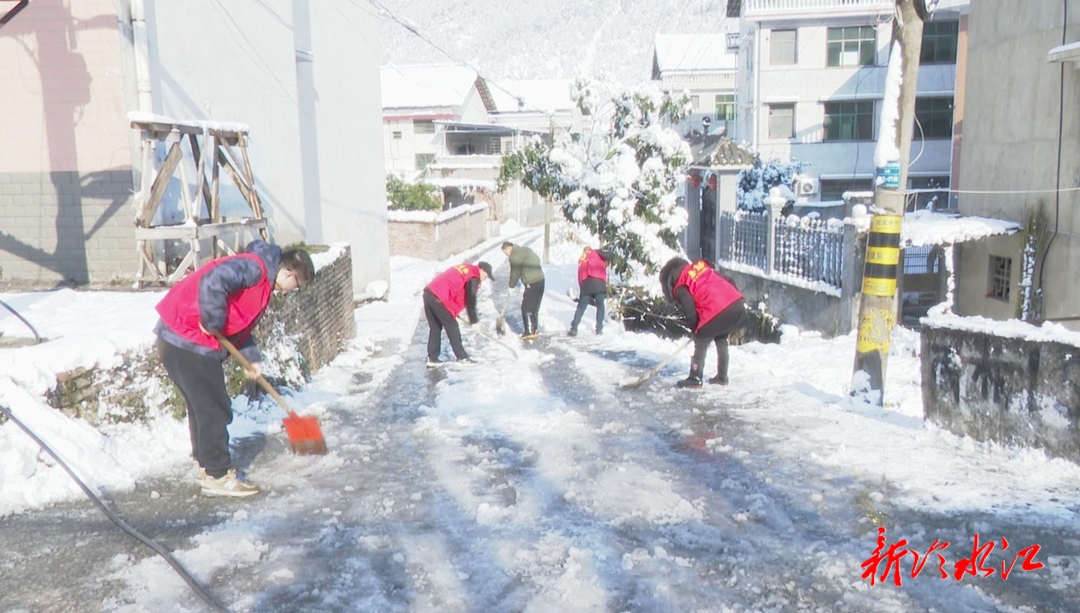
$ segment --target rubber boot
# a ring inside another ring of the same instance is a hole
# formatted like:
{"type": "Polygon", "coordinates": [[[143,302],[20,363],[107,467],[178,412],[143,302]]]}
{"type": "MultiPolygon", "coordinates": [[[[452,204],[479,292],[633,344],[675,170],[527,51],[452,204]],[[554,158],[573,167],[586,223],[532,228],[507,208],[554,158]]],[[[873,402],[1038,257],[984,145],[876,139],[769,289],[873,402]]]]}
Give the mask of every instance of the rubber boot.
{"type": "Polygon", "coordinates": [[[686,379],[681,380],[676,383],[677,388],[689,388],[693,389],[702,387],[702,377],[699,369],[696,364],[692,363],[689,375],[686,379]]]}

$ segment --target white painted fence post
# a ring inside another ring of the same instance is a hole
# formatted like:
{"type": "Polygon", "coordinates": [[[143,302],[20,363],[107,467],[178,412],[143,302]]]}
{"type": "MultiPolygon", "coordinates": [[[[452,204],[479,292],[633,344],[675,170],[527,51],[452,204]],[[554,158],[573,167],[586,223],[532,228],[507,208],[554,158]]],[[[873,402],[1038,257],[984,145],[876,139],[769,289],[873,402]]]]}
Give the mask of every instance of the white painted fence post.
{"type": "Polygon", "coordinates": [[[763,200],[767,207],[768,214],[767,219],[767,273],[771,276],[775,270],[776,232],[775,228],[777,220],[780,218],[782,208],[786,205],[788,199],[781,194],[781,190],[777,187],[774,187],[769,190],[769,194],[763,200]]]}

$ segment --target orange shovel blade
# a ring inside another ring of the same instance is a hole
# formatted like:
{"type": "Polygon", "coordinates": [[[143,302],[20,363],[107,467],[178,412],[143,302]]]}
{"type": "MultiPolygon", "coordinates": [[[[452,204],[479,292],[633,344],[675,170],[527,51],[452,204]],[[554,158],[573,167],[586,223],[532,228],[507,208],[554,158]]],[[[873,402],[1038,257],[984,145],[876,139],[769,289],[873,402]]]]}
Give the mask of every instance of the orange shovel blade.
{"type": "Polygon", "coordinates": [[[283,419],[283,424],[287,433],[293,453],[300,455],[323,455],[327,453],[327,447],[317,419],[312,416],[299,416],[294,412],[290,412],[289,416],[283,419]]]}

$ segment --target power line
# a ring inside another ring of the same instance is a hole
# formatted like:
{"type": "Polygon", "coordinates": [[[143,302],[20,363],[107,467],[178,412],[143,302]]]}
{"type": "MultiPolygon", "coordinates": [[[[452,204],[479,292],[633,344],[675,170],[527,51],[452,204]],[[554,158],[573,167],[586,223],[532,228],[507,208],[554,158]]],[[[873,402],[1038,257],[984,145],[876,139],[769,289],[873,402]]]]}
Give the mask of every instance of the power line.
{"type": "MultiPolygon", "coordinates": [[[[417,26],[398,16],[378,0],[367,0],[380,11],[380,16],[384,16],[404,28],[411,33],[429,44],[456,64],[466,67],[474,72],[487,83],[513,98],[519,100],[524,98],[510,91],[496,81],[485,76],[479,68],[459,58],[421,32],[417,26]]],[[[526,102],[527,106],[553,120],[555,114],[526,102]]]]}

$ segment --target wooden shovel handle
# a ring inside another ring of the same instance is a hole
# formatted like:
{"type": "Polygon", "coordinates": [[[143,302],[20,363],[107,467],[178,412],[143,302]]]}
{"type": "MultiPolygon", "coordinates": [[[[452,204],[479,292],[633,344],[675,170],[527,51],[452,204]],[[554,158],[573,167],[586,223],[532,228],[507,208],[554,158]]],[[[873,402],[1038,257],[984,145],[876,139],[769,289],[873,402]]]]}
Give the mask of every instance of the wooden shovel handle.
{"type": "MultiPolygon", "coordinates": [[[[253,369],[250,362],[243,356],[233,344],[220,333],[216,332],[213,334],[217,339],[242,366],[247,371],[252,371],[253,369]]],[[[283,408],[293,417],[295,413],[280,395],[261,374],[256,376],[256,380],[263,389],[283,408]]]]}

